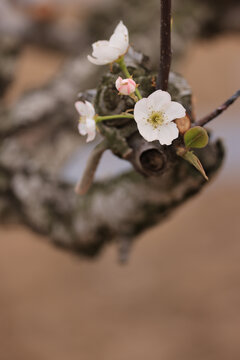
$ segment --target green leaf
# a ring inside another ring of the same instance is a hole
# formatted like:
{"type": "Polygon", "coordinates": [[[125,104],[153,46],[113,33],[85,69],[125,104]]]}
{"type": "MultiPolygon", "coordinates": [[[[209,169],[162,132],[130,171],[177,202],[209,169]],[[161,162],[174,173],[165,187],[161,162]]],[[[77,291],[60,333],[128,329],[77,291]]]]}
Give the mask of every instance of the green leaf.
{"type": "Polygon", "coordinates": [[[208,136],[207,132],[203,127],[197,126],[188,130],[184,135],[184,142],[187,148],[201,148],[205,147],[208,143],[208,136]]]}
{"type": "Polygon", "coordinates": [[[182,157],[187,161],[193,165],[203,176],[207,181],[208,179],[208,178],[202,165],[200,161],[196,155],[191,151],[187,151],[182,157]]]}

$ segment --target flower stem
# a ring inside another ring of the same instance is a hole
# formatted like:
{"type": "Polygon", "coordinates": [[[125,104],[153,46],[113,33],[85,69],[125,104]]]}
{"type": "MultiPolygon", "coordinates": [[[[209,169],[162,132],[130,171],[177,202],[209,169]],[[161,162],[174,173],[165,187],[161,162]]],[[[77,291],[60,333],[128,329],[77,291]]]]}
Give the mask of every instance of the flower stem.
{"type": "MultiPolygon", "coordinates": [[[[122,57],[117,61],[122,71],[127,78],[131,78],[131,76],[128,70],[124,60],[124,57],[122,57]]],[[[135,92],[139,100],[143,98],[142,97],[139,90],[136,87],[135,92]]]]}
{"type": "Polygon", "coordinates": [[[101,116],[97,116],[96,118],[96,122],[100,122],[106,120],[120,119],[125,118],[134,119],[134,116],[131,114],[119,114],[121,115],[117,115],[101,116]]]}

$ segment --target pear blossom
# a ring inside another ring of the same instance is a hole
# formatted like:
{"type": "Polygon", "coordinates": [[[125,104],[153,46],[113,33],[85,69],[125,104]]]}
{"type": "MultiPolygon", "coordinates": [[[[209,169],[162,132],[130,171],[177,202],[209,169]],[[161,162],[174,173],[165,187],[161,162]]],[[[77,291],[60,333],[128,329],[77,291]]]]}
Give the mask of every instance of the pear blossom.
{"type": "Polygon", "coordinates": [[[123,79],[119,76],[115,83],[115,85],[120,94],[125,95],[129,95],[135,92],[136,86],[137,86],[135,81],[131,78],[123,79]]]}
{"type": "Polygon", "coordinates": [[[158,139],[161,145],[170,145],[174,139],[178,138],[179,132],[177,125],[172,121],[176,119],[184,117],[186,112],[184,108],[181,104],[177,102],[171,101],[171,97],[169,93],[161,90],[157,90],[151,94],[148,98],[144,98],[140,100],[135,104],[134,111],[134,118],[137,124],[138,129],[140,133],[146,140],[150,142],[158,139]]]}
{"type": "Polygon", "coordinates": [[[87,135],[87,140],[85,141],[89,142],[93,140],[95,138],[96,134],[96,123],[94,119],[95,114],[95,110],[93,106],[90,102],[86,101],[84,102],[80,101],[76,101],[78,102],[75,102],[75,107],[78,112],[80,116],[78,127],[79,133],[84,136],[87,135]]]}
{"type": "Polygon", "coordinates": [[[129,46],[129,39],[128,30],[121,20],[114,31],[113,35],[110,37],[109,41],[105,40],[101,40],[96,42],[92,44],[93,49],[92,56],[88,55],[88,60],[94,64],[99,65],[103,65],[111,63],[115,61],[120,57],[124,55],[127,51],[129,46]]]}

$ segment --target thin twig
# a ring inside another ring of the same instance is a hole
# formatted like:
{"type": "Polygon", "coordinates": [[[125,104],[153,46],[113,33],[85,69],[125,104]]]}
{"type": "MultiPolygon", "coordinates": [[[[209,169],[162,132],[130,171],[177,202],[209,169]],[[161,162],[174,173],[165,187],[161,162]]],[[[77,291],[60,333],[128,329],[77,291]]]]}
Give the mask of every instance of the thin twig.
{"type": "Polygon", "coordinates": [[[168,81],[171,63],[172,52],[171,51],[171,0],[160,0],[161,15],[160,26],[160,39],[161,43],[160,50],[160,61],[159,72],[157,82],[157,88],[166,91],[168,87],[168,81]]]}
{"type": "Polygon", "coordinates": [[[212,112],[206,116],[201,119],[197,121],[196,121],[195,125],[202,126],[206,125],[209,122],[218,116],[224,111],[232,104],[236,101],[239,96],[240,98],[240,90],[239,90],[233,95],[225,102],[212,112]]]}
{"type": "Polygon", "coordinates": [[[107,148],[107,144],[105,140],[104,140],[95,147],[92,152],[89,158],[83,175],[81,179],[77,184],[75,188],[75,192],[80,195],[85,195],[92,184],[96,170],[100,161],[102,155],[107,148]]]}
{"type": "Polygon", "coordinates": [[[126,114],[126,112],[118,115],[99,116],[96,117],[96,122],[99,122],[107,120],[121,119],[126,118],[130,119],[134,119],[134,116],[131,114],[126,114]]]}

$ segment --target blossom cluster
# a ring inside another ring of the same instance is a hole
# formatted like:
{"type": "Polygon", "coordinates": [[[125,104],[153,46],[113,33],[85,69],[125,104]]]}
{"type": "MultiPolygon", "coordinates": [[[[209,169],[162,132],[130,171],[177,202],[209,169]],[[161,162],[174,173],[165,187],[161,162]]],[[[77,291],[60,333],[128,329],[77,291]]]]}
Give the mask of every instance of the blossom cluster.
{"type": "MultiPolygon", "coordinates": [[[[129,37],[127,28],[121,20],[109,40],[103,40],[95,42],[92,46],[93,50],[92,55],[88,55],[88,60],[95,65],[105,65],[117,62],[122,70],[126,78],[117,77],[115,85],[120,95],[129,96],[135,100],[135,103],[133,115],[128,115],[135,120],[140,134],[145,140],[150,142],[155,140],[159,141],[161,145],[171,145],[173,140],[179,137],[179,129],[174,121],[185,116],[186,112],[184,108],[180,103],[172,101],[169,93],[161,90],[156,90],[146,98],[142,98],[141,94],[136,83],[128,71],[124,61],[124,57],[128,50],[129,46],[129,37]]],[[[104,116],[97,116],[94,109],[93,105],[88,102],[76,101],[75,106],[80,116],[79,124],[78,128],[81,135],[87,135],[87,142],[91,141],[95,138],[97,123],[99,119],[104,120],[104,116]]],[[[111,117],[116,119],[116,114],[111,117]]]]}

